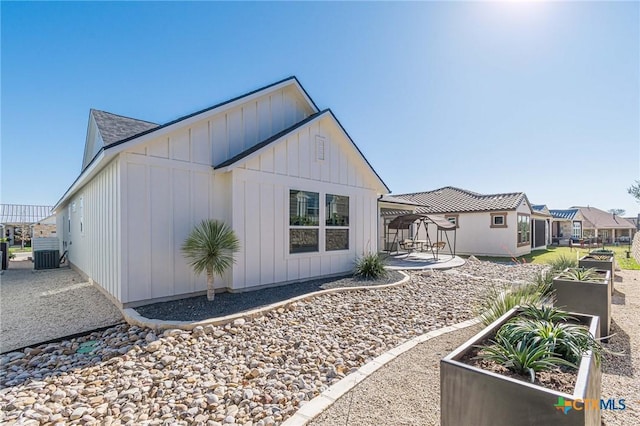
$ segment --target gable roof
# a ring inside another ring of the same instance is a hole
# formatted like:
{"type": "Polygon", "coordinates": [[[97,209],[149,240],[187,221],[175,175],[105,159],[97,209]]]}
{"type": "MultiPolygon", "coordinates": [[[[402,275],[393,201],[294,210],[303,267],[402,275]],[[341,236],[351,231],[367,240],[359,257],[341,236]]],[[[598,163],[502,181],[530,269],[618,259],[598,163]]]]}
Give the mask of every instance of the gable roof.
{"type": "Polygon", "coordinates": [[[567,220],[574,220],[575,217],[578,212],[578,209],[563,209],[565,210],[560,209],[560,210],[556,209],[553,209],[549,210],[551,214],[554,219],[567,220]]]}
{"type": "Polygon", "coordinates": [[[255,94],[269,89],[275,86],[288,82],[295,82],[309,102],[317,112],[319,109],[295,76],[292,76],[260,88],[214,105],[178,118],[169,122],[156,127],[122,139],[110,144],[113,145],[118,145],[127,142],[140,136],[145,135],[175,124],[179,123],[188,119],[224,106],[255,94]]]}
{"type": "Polygon", "coordinates": [[[90,113],[94,118],[104,144],[108,145],[158,127],[158,124],[119,115],[91,108],[90,113]]]}
{"type": "Polygon", "coordinates": [[[260,142],[255,145],[219,164],[214,166],[214,169],[219,169],[228,167],[238,162],[247,157],[251,154],[258,151],[293,132],[328,112],[330,110],[326,109],[322,111],[311,115],[305,119],[260,142]]]}
{"type": "Polygon", "coordinates": [[[393,195],[394,197],[418,203],[424,206],[417,210],[423,213],[444,213],[467,212],[493,211],[500,210],[514,210],[524,201],[529,205],[526,195],[522,192],[510,193],[488,194],[481,194],[454,187],[449,186],[430,191],[393,195]]]}
{"type": "Polygon", "coordinates": [[[32,223],[38,222],[51,215],[52,206],[31,205],[3,204],[0,204],[0,223],[5,224],[32,223]]]}
{"type": "Polygon", "coordinates": [[[117,149],[115,148],[128,142],[136,143],[135,139],[142,138],[139,142],[143,141],[145,136],[166,129],[167,132],[174,129],[170,127],[190,119],[198,120],[200,115],[212,112],[219,108],[230,107],[234,103],[276,88],[293,85],[298,89],[313,111],[317,113],[320,110],[294,75],[284,79],[222,102],[212,106],[178,118],[167,123],[159,125],[146,121],[120,116],[102,111],[104,113],[103,128],[117,140],[109,142],[104,140],[104,144],[84,166],[80,174],[54,206],[54,210],[69,197],[105,165],[124,148],[117,149]],[[125,122],[119,118],[133,120],[137,130],[143,127],[142,123],[147,123],[149,128],[128,136],[125,131],[118,130],[120,125],[125,122]]]}
{"type": "Polygon", "coordinates": [[[583,226],[586,228],[603,229],[635,229],[634,225],[626,219],[608,212],[592,207],[583,207],[575,206],[571,208],[579,210],[587,223],[583,226]]]}
{"type": "Polygon", "coordinates": [[[547,206],[545,205],[531,205],[532,211],[534,213],[540,215],[547,216],[551,216],[550,212],[547,206]]]}
{"type": "Polygon", "coordinates": [[[238,164],[249,157],[250,155],[258,152],[270,145],[279,141],[294,132],[308,124],[327,116],[331,117],[338,126],[344,133],[351,144],[356,150],[362,159],[388,193],[390,190],[386,184],[368,161],[356,144],[330,109],[326,109],[308,117],[300,122],[266,139],[218,165],[214,166],[215,171],[225,168],[230,168],[238,164]]]}

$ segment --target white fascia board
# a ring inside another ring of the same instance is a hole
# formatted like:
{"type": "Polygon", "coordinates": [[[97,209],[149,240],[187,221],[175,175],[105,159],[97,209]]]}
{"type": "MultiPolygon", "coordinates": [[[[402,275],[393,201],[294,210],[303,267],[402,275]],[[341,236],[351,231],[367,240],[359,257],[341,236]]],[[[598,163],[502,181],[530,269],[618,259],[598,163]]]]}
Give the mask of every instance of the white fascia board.
{"type": "Polygon", "coordinates": [[[114,145],[105,147],[105,149],[112,150],[119,152],[130,149],[135,146],[152,140],[175,131],[181,128],[189,126],[197,122],[214,116],[220,113],[256,99],[270,92],[276,91],[291,85],[295,85],[313,110],[317,112],[316,108],[297,81],[293,78],[264,89],[260,91],[224,104],[218,107],[179,121],[156,130],[145,134],[121,144],[114,145]]]}
{"type": "Polygon", "coordinates": [[[57,210],[83,186],[100,171],[107,164],[115,157],[116,153],[107,152],[106,150],[102,150],[96,157],[92,163],[85,169],[52,209],[53,214],[57,213],[57,210]]]}

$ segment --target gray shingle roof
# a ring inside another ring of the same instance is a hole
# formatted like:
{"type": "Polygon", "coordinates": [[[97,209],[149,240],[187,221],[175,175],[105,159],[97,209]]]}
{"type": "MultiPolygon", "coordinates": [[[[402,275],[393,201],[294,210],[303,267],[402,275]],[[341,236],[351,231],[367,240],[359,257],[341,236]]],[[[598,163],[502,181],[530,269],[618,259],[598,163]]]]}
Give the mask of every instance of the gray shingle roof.
{"type": "Polygon", "coordinates": [[[579,210],[586,221],[585,228],[604,229],[635,229],[634,225],[626,219],[608,212],[592,207],[580,207],[576,206],[572,208],[579,210]]]}
{"type": "Polygon", "coordinates": [[[149,130],[158,127],[158,124],[132,118],[126,117],[95,109],[91,109],[91,113],[95,120],[105,145],[106,146],[119,141],[149,130]]]}
{"type": "Polygon", "coordinates": [[[417,212],[424,213],[446,213],[509,210],[514,210],[526,199],[526,195],[522,192],[512,193],[488,194],[481,194],[459,188],[447,186],[442,188],[431,191],[405,194],[393,195],[394,197],[403,199],[421,204],[423,207],[419,208],[417,212]]]}
{"type": "Polygon", "coordinates": [[[0,204],[0,223],[5,224],[35,223],[51,215],[52,206],[28,205],[4,204],[0,204]]]}

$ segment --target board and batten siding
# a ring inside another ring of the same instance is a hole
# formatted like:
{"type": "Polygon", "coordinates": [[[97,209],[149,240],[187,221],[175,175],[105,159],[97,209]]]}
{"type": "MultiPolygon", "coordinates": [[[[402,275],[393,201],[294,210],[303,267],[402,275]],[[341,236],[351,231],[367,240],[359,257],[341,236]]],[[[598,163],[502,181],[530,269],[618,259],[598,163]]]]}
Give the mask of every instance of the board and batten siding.
{"type": "Polygon", "coordinates": [[[105,167],[79,191],[74,196],[65,206],[61,207],[57,215],[57,226],[60,231],[61,249],[68,249],[68,258],[71,263],[116,299],[121,300],[121,270],[120,231],[121,227],[119,182],[120,178],[120,161],[116,158],[105,167]]]}
{"type": "Polygon", "coordinates": [[[239,291],[253,287],[297,281],[325,275],[342,273],[352,270],[355,258],[367,252],[377,250],[377,203],[378,191],[373,175],[352,145],[340,131],[331,117],[326,117],[287,136],[286,140],[277,142],[229,172],[220,174],[232,174],[233,228],[243,245],[233,267],[233,290],[239,291]],[[300,190],[320,193],[320,252],[289,254],[289,190],[300,190]],[[324,252],[324,195],[328,194],[349,196],[349,250],[324,252]],[[320,136],[324,141],[324,160],[318,160],[316,136],[320,136]]]}
{"type": "MultiPolygon", "coordinates": [[[[231,174],[214,174],[212,166],[218,164],[307,117],[314,112],[293,87],[285,87],[189,125],[131,149],[121,155],[123,159],[123,255],[124,259],[122,301],[130,306],[145,302],[199,293],[206,290],[206,276],[196,276],[181,252],[181,246],[193,228],[204,219],[217,219],[232,225],[231,206],[231,174]]],[[[232,288],[232,271],[222,277],[215,277],[215,288],[232,288]]]]}

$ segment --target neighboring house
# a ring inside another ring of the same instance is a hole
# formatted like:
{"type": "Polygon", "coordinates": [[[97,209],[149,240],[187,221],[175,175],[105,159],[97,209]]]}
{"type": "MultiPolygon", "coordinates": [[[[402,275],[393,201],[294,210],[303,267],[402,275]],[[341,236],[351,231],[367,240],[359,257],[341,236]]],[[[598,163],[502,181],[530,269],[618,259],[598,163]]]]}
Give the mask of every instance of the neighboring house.
{"type": "Polygon", "coordinates": [[[33,238],[45,238],[56,237],[57,235],[56,217],[53,214],[35,223],[31,227],[31,234],[33,238]]]}
{"type": "Polygon", "coordinates": [[[567,244],[572,239],[581,239],[583,234],[583,217],[579,209],[574,208],[561,210],[555,209],[548,210],[552,216],[552,242],[556,244],[567,244]]]}
{"type": "Polygon", "coordinates": [[[547,246],[551,244],[552,240],[551,234],[552,216],[547,206],[545,205],[531,205],[532,210],[531,225],[531,245],[533,250],[542,249],[546,249],[547,246]]]}
{"type": "MultiPolygon", "coordinates": [[[[399,210],[412,210],[418,213],[432,214],[443,216],[451,222],[457,224],[455,253],[507,257],[520,256],[531,252],[532,242],[531,224],[532,210],[526,195],[522,192],[495,194],[481,194],[453,187],[445,187],[431,191],[395,195],[391,198],[421,205],[416,207],[397,205],[399,210]]],[[[387,202],[385,208],[390,208],[391,204],[387,202]]],[[[418,238],[425,238],[419,233],[418,238]]]]}
{"type": "Polygon", "coordinates": [[[608,244],[617,243],[620,237],[632,238],[637,227],[633,223],[626,219],[608,212],[590,206],[584,207],[575,206],[571,209],[578,209],[584,219],[582,238],[597,238],[597,240],[608,244]]]}
{"type": "Polygon", "coordinates": [[[51,216],[53,206],[32,205],[0,204],[0,227],[2,234],[2,238],[6,238],[10,245],[21,245],[24,237],[25,243],[30,241],[33,226],[51,216]]]}
{"type": "Polygon", "coordinates": [[[133,306],[205,293],[206,277],[195,275],[181,252],[181,246],[195,225],[204,219],[220,219],[232,227],[242,244],[236,262],[224,277],[216,277],[216,288],[238,291],[292,282],[351,271],[356,257],[370,251],[377,252],[377,198],[390,191],[329,109],[320,111],[294,76],[236,98],[161,125],[94,110],[90,111],[82,172],[55,207],[62,249],[68,250],[70,264],[107,292],[121,307],[133,306]]]}

